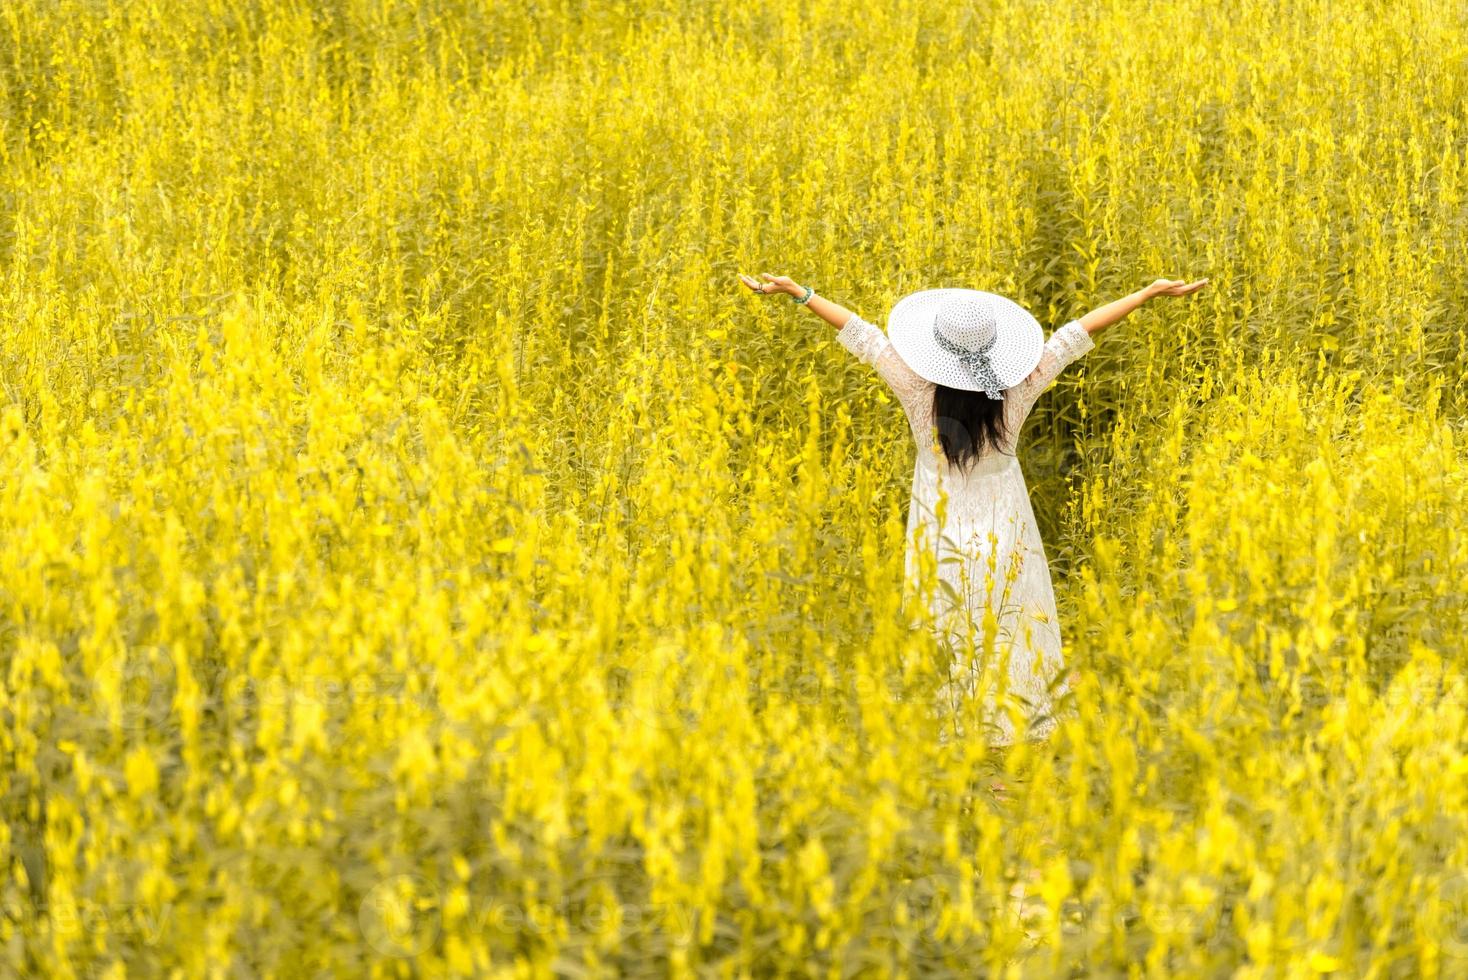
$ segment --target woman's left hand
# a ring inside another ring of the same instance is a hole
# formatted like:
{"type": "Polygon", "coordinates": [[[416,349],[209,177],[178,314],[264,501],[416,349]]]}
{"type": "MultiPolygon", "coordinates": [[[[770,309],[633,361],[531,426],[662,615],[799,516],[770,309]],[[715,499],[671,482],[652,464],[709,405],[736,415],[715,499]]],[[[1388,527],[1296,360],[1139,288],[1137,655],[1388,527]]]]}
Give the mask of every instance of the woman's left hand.
{"type": "Polygon", "coordinates": [[[739,278],[754,292],[768,295],[782,293],[794,296],[803,294],[804,290],[788,276],[774,276],[768,273],[760,273],[768,282],[761,282],[752,277],[740,273],[739,278]]]}

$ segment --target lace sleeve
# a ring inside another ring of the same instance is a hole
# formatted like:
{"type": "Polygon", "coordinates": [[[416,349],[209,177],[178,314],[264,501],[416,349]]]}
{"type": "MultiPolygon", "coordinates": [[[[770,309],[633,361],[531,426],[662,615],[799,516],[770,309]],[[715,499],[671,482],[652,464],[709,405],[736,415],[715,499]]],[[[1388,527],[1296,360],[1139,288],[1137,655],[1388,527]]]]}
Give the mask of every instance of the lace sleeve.
{"type": "Polygon", "coordinates": [[[1039,395],[1044,392],[1064,368],[1094,348],[1096,342],[1078,320],[1072,320],[1054,332],[1045,344],[1039,364],[1025,379],[1015,386],[1015,392],[1020,402],[1021,416],[1026,415],[1039,395]]]}
{"type": "Polygon", "coordinates": [[[896,396],[910,417],[921,396],[931,390],[931,383],[915,373],[892,346],[886,334],[874,325],[854,313],[837,334],[837,340],[862,362],[873,366],[896,396]]]}

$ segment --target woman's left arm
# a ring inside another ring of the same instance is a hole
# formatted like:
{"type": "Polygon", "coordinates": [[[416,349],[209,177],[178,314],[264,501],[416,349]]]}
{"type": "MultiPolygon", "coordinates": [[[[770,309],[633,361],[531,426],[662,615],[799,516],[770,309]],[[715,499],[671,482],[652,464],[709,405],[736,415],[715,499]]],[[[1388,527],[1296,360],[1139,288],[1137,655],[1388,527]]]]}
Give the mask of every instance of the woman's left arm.
{"type": "MultiPolygon", "coordinates": [[[[892,345],[883,331],[840,304],[812,293],[806,306],[838,330],[837,340],[864,363],[871,365],[888,385],[910,416],[915,412],[918,400],[931,389],[931,385],[913,371],[892,345]]],[[[786,276],[775,276],[765,273],[766,283],[741,274],[740,278],[751,290],[768,295],[782,293],[798,298],[806,296],[806,289],[786,276]]]]}
{"type": "MultiPolygon", "coordinates": [[[[787,276],[773,276],[767,273],[761,273],[766,283],[740,273],[740,278],[752,291],[767,295],[783,293],[796,298],[805,296],[806,289],[787,276]]],[[[837,303],[821,296],[812,294],[810,300],[804,305],[838,330],[844,327],[853,315],[852,311],[837,303]]]]}

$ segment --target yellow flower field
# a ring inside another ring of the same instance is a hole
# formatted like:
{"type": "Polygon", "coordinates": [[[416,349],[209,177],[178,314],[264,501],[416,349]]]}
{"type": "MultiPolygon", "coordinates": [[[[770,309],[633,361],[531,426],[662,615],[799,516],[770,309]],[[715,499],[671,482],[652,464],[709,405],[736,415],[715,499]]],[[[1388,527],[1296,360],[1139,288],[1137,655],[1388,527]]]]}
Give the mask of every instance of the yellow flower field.
{"type": "Polygon", "coordinates": [[[5,0],[0,28],[0,976],[93,977],[1006,976],[1468,977],[1468,6],[1446,0],[995,2],[739,4],[665,0],[5,0]],[[1195,301],[1138,310],[1042,397],[1019,445],[1059,596],[1075,709],[1047,744],[1001,752],[939,730],[983,709],[937,701],[947,661],[901,609],[902,543],[913,448],[896,402],[806,309],[750,296],[736,275],[791,274],[881,325],[894,299],[920,287],[961,285],[1013,295],[1049,329],[1163,275],[1211,278],[1195,301]]]}

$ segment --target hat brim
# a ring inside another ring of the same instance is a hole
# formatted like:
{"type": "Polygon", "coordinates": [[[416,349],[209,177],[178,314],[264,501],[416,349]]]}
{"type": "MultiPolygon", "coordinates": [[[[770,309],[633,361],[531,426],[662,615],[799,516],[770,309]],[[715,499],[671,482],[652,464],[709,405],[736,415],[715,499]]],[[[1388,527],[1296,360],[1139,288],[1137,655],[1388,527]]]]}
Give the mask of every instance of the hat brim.
{"type": "Polygon", "coordinates": [[[960,390],[977,391],[981,388],[958,359],[939,347],[933,333],[936,315],[941,306],[952,298],[963,296],[987,300],[991,305],[997,319],[997,336],[988,358],[1003,389],[1019,383],[1037,367],[1042,356],[1044,343],[1043,329],[1037,319],[1021,306],[1008,298],[984,291],[961,288],[939,288],[918,291],[900,298],[888,314],[887,331],[891,344],[916,374],[933,383],[960,390]]]}

